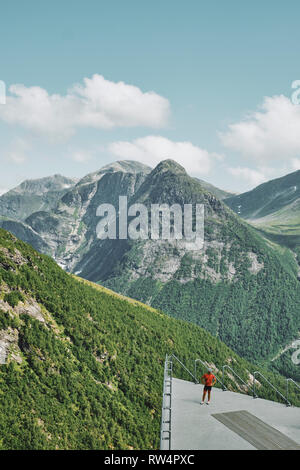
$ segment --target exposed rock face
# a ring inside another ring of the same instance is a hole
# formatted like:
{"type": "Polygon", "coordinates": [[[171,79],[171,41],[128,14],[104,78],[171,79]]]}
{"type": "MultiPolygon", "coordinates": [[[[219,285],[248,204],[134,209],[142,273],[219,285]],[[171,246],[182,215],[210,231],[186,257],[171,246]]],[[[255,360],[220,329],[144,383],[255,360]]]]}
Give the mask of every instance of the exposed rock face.
{"type": "Polygon", "coordinates": [[[256,274],[265,267],[263,262],[261,263],[258,262],[257,255],[254,253],[248,253],[248,255],[251,261],[251,267],[249,268],[249,272],[253,273],[251,274],[256,274]]]}
{"type": "Polygon", "coordinates": [[[14,308],[14,312],[20,315],[21,314],[25,314],[41,322],[41,323],[45,323],[45,319],[42,313],[41,308],[38,304],[34,299],[29,299],[24,302],[25,303],[20,303],[14,308]]]}
{"type": "Polygon", "coordinates": [[[4,247],[0,247],[0,251],[10,260],[14,262],[15,264],[19,266],[27,263],[27,261],[16,248],[14,251],[15,252],[10,252],[9,250],[4,247]]]}
{"type": "Polygon", "coordinates": [[[18,345],[18,330],[16,329],[9,328],[6,330],[0,330],[0,364],[5,364],[7,361],[9,355],[11,355],[12,359],[20,363],[23,361],[20,355],[20,351],[18,345]]]}
{"type": "Polygon", "coordinates": [[[51,212],[40,211],[33,214],[26,219],[26,223],[39,235],[46,244],[51,254],[61,267],[69,271],[74,271],[74,269],[85,253],[88,253],[91,245],[96,240],[96,226],[99,220],[96,216],[96,212],[99,205],[108,202],[117,208],[120,195],[131,198],[138,189],[150,171],[149,167],[131,162],[118,162],[115,164],[107,166],[98,172],[89,175],[81,180],[59,200],[55,210],[51,212]]]}

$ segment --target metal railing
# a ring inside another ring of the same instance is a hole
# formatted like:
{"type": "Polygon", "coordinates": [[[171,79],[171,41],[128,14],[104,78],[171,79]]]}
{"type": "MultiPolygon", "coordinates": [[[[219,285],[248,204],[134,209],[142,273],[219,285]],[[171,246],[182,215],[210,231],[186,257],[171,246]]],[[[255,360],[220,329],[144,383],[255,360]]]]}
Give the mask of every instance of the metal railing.
{"type": "MultiPolygon", "coordinates": [[[[222,366],[222,381],[216,375],[216,379],[220,384],[223,391],[229,390],[228,389],[225,384],[225,369],[229,369],[233,374],[236,377],[244,384],[251,393],[254,398],[258,398],[255,387],[256,375],[260,375],[271,388],[283,399],[287,406],[293,406],[289,400],[289,382],[292,382],[300,391],[300,385],[292,379],[288,378],[286,382],[286,397],[259,371],[255,371],[253,375],[253,385],[252,387],[241,378],[239,374],[227,364],[222,366]]],[[[194,379],[195,383],[199,384],[197,377],[197,363],[200,362],[205,368],[210,366],[204,361],[198,358],[194,362],[194,379]]]]}
{"type": "Polygon", "coordinates": [[[253,375],[253,398],[257,398],[259,396],[256,394],[255,385],[256,375],[257,375],[261,376],[272,389],[286,402],[287,406],[291,406],[291,404],[288,399],[288,398],[283,395],[265,376],[261,373],[259,371],[255,371],[253,375]]]}
{"type": "Polygon", "coordinates": [[[172,361],[171,356],[166,355],[164,368],[163,391],[162,407],[161,418],[160,445],[160,449],[163,451],[164,441],[168,441],[168,450],[172,449],[171,448],[171,426],[172,392],[172,371],[173,365],[172,361]]]}
{"type": "Polygon", "coordinates": [[[289,382],[292,382],[300,391],[300,385],[293,380],[294,379],[288,378],[286,381],[286,398],[288,401],[289,389],[289,382]]]}
{"type": "MultiPolygon", "coordinates": [[[[171,450],[171,427],[172,405],[172,389],[173,367],[173,359],[175,359],[178,363],[190,377],[192,377],[194,383],[199,384],[197,377],[197,363],[201,363],[204,367],[209,368],[208,364],[199,358],[194,361],[194,374],[189,370],[178,357],[173,354],[169,355],[166,355],[164,367],[163,392],[160,439],[160,449],[163,450],[164,442],[168,440],[168,450],[171,450]]],[[[222,366],[222,381],[217,376],[216,379],[220,384],[224,392],[229,389],[225,385],[225,369],[229,369],[252,393],[253,398],[258,398],[258,394],[256,392],[255,382],[257,381],[256,376],[260,376],[284,401],[287,406],[293,406],[289,400],[289,383],[292,382],[300,391],[300,385],[291,378],[286,379],[286,398],[260,371],[255,371],[253,375],[253,385],[252,389],[228,364],[222,366]]]]}
{"type": "Polygon", "coordinates": [[[170,357],[175,359],[182,367],[193,379],[196,385],[198,382],[196,376],[178,359],[178,357],[173,354],[170,357]]]}
{"type": "Polygon", "coordinates": [[[248,389],[252,392],[253,396],[254,397],[255,397],[255,393],[254,388],[252,391],[252,388],[233,370],[230,366],[226,364],[227,365],[223,365],[222,370],[222,383],[224,387],[224,373],[226,368],[230,370],[247,388],[248,389]]]}

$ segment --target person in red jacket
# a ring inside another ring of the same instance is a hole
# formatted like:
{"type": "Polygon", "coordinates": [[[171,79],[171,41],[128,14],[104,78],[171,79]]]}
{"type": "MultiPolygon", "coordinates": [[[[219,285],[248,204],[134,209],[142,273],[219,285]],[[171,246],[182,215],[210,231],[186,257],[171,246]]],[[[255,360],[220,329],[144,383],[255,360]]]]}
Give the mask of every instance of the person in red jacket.
{"type": "Polygon", "coordinates": [[[201,405],[204,404],[206,396],[207,391],[208,393],[208,398],[207,405],[209,405],[210,404],[211,392],[212,387],[214,386],[216,382],[216,378],[212,373],[212,369],[209,368],[206,374],[205,374],[201,377],[201,381],[203,385],[204,383],[203,395],[201,405]]]}

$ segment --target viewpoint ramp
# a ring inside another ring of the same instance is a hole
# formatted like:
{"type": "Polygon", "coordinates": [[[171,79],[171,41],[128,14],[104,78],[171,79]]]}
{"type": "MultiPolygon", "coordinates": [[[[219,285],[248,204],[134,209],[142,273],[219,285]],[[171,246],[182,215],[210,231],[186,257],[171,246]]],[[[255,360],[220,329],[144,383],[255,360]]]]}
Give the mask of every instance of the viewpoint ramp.
{"type": "Polygon", "coordinates": [[[288,407],[282,404],[258,398],[254,399],[246,395],[214,388],[212,392],[212,400],[210,405],[200,405],[203,387],[204,386],[183,380],[172,378],[172,387],[171,438],[170,446],[172,450],[242,450],[273,449],[300,450],[300,408],[288,407]]]}

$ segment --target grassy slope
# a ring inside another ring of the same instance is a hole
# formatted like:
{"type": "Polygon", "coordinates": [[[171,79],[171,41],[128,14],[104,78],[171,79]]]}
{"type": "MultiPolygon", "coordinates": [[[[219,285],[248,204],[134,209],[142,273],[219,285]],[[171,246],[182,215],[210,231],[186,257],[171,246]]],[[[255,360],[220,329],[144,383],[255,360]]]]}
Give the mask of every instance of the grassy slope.
{"type": "Polygon", "coordinates": [[[285,208],[287,209],[276,212],[270,216],[259,219],[249,221],[261,234],[270,240],[282,246],[290,249],[298,255],[300,254],[300,210],[297,212],[289,212],[289,208],[285,208]]]}
{"type": "MultiPolygon", "coordinates": [[[[192,365],[191,358],[199,357],[220,366],[229,360],[247,381],[249,375],[241,370],[245,368],[252,372],[256,368],[239,357],[222,343],[197,326],[173,319],[138,302],[132,301],[84,281],[79,281],[59,268],[51,259],[34,251],[30,246],[21,242],[4,230],[0,230],[0,273],[1,287],[0,334],[7,333],[16,338],[5,364],[0,365],[0,448],[5,449],[142,449],[158,448],[159,438],[163,362],[166,353],[174,352],[185,362],[192,365]],[[44,323],[33,317],[26,305],[34,302],[39,305],[44,323]],[[23,302],[18,303],[18,296],[23,302]]],[[[284,387],[283,379],[270,373],[269,379],[284,387]]],[[[261,395],[273,398],[262,386],[261,395]]],[[[232,380],[231,387],[237,386],[232,380]]]]}
{"type": "Polygon", "coordinates": [[[272,240],[297,252],[300,250],[300,191],[299,187],[300,175],[300,170],[283,177],[264,183],[256,188],[249,192],[226,199],[225,202],[237,213],[259,229],[262,234],[272,240]]]}

